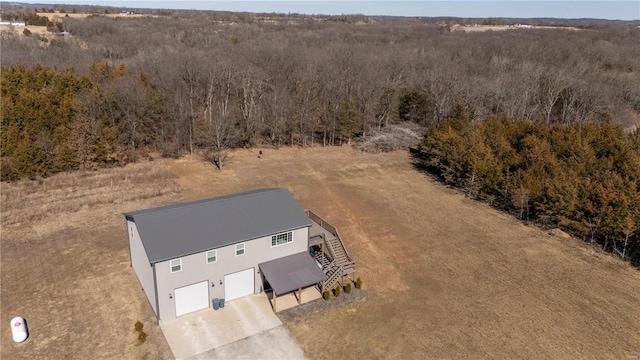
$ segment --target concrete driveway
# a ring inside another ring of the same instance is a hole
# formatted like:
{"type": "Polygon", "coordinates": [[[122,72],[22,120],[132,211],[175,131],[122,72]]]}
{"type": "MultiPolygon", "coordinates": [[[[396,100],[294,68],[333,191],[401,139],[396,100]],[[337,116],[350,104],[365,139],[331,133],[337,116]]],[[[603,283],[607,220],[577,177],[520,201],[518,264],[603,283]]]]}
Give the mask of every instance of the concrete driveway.
{"type": "Polygon", "coordinates": [[[225,307],[216,311],[210,308],[182,316],[177,319],[161,324],[161,328],[171,348],[176,359],[245,358],[267,357],[278,358],[304,358],[303,352],[291,337],[273,311],[266,294],[262,293],[244,297],[225,303],[225,307]]]}
{"type": "Polygon", "coordinates": [[[249,337],[211,350],[197,355],[188,359],[189,360],[233,359],[276,359],[280,360],[285,359],[290,360],[305,359],[303,352],[296,342],[289,334],[285,327],[280,326],[249,337]]]}

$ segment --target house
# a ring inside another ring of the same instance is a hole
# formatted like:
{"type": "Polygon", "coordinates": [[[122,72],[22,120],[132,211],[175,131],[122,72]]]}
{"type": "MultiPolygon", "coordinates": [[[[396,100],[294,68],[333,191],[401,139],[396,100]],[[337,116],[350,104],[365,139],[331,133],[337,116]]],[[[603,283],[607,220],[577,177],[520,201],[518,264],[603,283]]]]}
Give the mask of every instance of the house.
{"type": "Polygon", "coordinates": [[[322,220],[313,213],[303,211],[287,189],[260,189],[247,192],[125,213],[130,247],[131,264],[156,315],[159,323],[168,321],[182,315],[210,307],[214,299],[233,300],[240,297],[264,291],[272,291],[274,297],[312,287],[331,286],[355,271],[355,262],[348,255],[335,228],[328,229],[317,222],[322,220]],[[316,257],[310,256],[310,247],[316,257]]]}

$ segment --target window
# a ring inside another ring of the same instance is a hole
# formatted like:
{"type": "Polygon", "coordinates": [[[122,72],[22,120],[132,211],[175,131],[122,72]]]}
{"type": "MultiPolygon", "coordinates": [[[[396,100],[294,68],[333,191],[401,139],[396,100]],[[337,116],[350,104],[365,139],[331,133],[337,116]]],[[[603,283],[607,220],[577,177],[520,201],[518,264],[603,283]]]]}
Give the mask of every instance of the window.
{"type": "Polygon", "coordinates": [[[288,233],[276,234],[278,235],[273,235],[271,241],[271,245],[272,247],[281,245],[292,242],[292,232],[286,232],[288,233]]]}
{"type": "Polygon", "coordinates": [[[211,250],[206,253],[206,256],[207,264],[216,262],[217,260],[217,250],[211,250]]]}
{"type": "Polygon", "coordinates": [[[245,254],[245,244],[243,243],[239,244],[236,244],[235,246],[236,256],[240,256],[245,254]]]}
{"type": "Polygon", "coordinates": [[[174,259],[176,260],[171,260],[170,264],[172,273],[181,271],[181,259],[174,259]]]}

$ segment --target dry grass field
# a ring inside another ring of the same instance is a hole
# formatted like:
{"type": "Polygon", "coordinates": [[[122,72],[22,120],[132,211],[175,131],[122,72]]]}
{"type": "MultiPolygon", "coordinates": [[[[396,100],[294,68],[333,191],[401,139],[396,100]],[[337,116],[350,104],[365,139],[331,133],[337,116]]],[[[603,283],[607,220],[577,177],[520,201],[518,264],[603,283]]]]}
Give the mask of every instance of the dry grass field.
{"type": "Polygon", "coordinates": [[[171,352],[154,322],[152,311],[129,264],[127,240],[122,211],[264,187],[288,187],[304,208],[312,209],[338,227],[351,255],[356,259],[368,294],[358,301],[285,324],[310,358],[402,358],[561,358],[628,359],[640,354],[640,272],[619,260],[572,239],[552,237],[447,188],[414,169],[407,153],[363,154],[346,147],[267,150],[260,160],[256,150],[238,150],[222,172],[194,157],[134,164],[121,169],[58,175],[42,181],[2,184],[2,301],[0,318],[1,358],[168,358],[171,352]],[[8,322],[16,314],[27,318],[32,337],[23,344],[12,343],[8,322]],[[137,346],[132,323],[142,320],[149,335],[146,345],[137,346]]]}
{"type": "Polygon", "coordinates": [[[48,32],[46,26],[38,26],[31,25],[22,27],[13,26],[7,27],[3,27],[0,31],[7,32],[12,32],[21,35],[23,35],[24,30],[27,29],[33,34],[44,36],[51,38],[55,36],[55,34],[48,32]]]}
{"type": "Polygon", "coordinates": [[[73,12],[65,13],[60,13],[58,12],[54,13],[50,13],[38,12],[37,15],[42,16],[48,17],[50,21],[58,21],[65,17],[78,18],[86,18],[92,16],[101,16],[113,18],[129,18],[152,17],[157,17],[156,15],[140,14],[127,14],[123,13],[103,14],[79,13],[71,13],[73,12]]]}
{"type": "Polygon", "coordinates": [[[128,243],[122,212],[138,207],[152,206],[179,200],[179,189],[175,184],[175,175],[164,165],[157,163],[131,164],[123,168],[98,171],[61,174],[39,181],[24,181],[13,184],[1,183],[1,287],[0,332],[1,338],[0,359],[115,359],[170,358],[171,352],[160,330],[154,323],[154,315],[129,264],[128,243]],[[9,320],[15,316],[23,316],[27,321],[31,337],[25,343],[17,344],[12,341],[9,320]],[[134,327],[136,320],[142,321],[149,336],[146,344],[138,347],[134,327]]]}

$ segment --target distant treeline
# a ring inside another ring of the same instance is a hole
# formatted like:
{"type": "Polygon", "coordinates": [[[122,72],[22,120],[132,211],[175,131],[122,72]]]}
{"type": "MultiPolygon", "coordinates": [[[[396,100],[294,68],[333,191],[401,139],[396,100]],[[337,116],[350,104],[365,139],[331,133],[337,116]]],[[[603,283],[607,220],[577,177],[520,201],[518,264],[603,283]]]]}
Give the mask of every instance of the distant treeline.
{"type": "MultiPolygon", "coordinates": [[[[534,29],[478,33],[450,33],[448,24],[418,18],[396,19],[388,18],[267,15],[189,11],[172,11],[170,16],[127,18],[90,17],[82,19],[63,18],[63,28],[74,36],[41,41],[38,36],[27,37],[10,32],[2,32],[2,81],[19,73],[48,73],[53,80],[41,83],[34,74],[25,75],[20,85],[3,85],[3,102],[22,102],[20,96],[42,97],[60,75],[91,82],[87,86],[67,92],[76,110],[68,113],[74,118],[85,112],[93,123],[105,123],[117,134],[117,144],[131,156],[153,149],[168,157],[201,150],[218,152],[238,146],[340,144],[365,136],[389,124],[408,120],[424,126],[438,124],[462,111],[472,123],[498,116],[552,124],[565,124],[612,121],[629,128],[640,120],[640,29],[625,25],[610,25],[597,30],[578,31],[534,29]],[[111,76],[96,76],[97,69],[111,69],[111,76]]],[[[2,113],[3,123],[28,121],[2,113]]],[[[38,123],[48,123],[47,113],[39,113],[38,123]]],[[[53,168],[24,174],[44,174],[62,167],[53,168]]],[[[48,137],[62,137],[60,132],[48,137]]]]}
{"type": "Polygon", "coordinates": [[[626,133],[620,126],[608,122],[601,124],[576,123],[568,125],[537,123],[526,121],[511,121],[504,118],[495,118],[472,125],[463,118],[451,118],[439,125],[430,126],[419,148],[418,165],[438,174],[445,183],[461,188],[468,196],[486,201],[495,206],[513,213],[521,219],[533,221],[545,227],[560,227],[590,242],[600,244],[605,250],[614,252],[640,267],[640,132],[626,133]]]}
{"type": "MultiPolygon", "coordinates": [[[[154,124],[152,133],[136,133],[150,139],[150,145],[168,155],[177,155],[200,148],[251,146],[259,144],[287,145],[338,144],[367,135],[389,123],[411,121],[424,125],[436,124],[453,115],[456,107],[463,107],[470,121],[480,121],[496,116],[549,123],[598,122],[610,119],[627,127],[640,120],[640,30],[633,26],[614,24],[598,30],[580,30],[526,29],[478,33],[451,33],[447,23],[436,23],[417,18],[393,19],[365,17],[259,16],[254,14],[177,11],[170,16],[134,18],[112,18],[97,16],[82,19],[62,18],[63,28],[74,36],[54,39],[45,44],[36,37],[3,34],[1,60],[4,67],[41,64],[45,68],[63,69],[71,66],[79,76],[88,75],[92,66],[105,62],[115,68],[123,65],[127,71],[119,81],[128,84],[119,90],[129,98],[141,74],[161,98],[165,125],[154,124]]],[[[136,148],[146,142],[134,141],[136,148]]]]}
{"type": "Polygon", "coordinates": [[[578,31],[535,29],[463,34],[449,32],[448,24],[416,18],[398,19],[360,16],[348,17],[265,15],[187,11],[172,11],[170,16],[134,18],[87,17],[83,19],[63,18],[63,29],[74,35],[42,41],[37,35],[27,37],[9,32],[2,33],[2,127],[14,131],[2,136],[3,178],[31,177],[79,167],[106,166],[126,161],[151,150],[170,157],[201,150],[217,163],[226,149],[237,147],[294,145],[305,146],[342,144],[366,137],[389,124],[409,121],[425,126],[442,124],[446,119],[464,114],[466,121],[475,123],[498,117],[548,124],[605,123],[610,121],[630,128],[640,120],[640,30],[626,25],[609,25],[597,30],[578,31]],[[88,151],[75,145],[84,126],[91,130],[88,151]],[[73,138],[67,151],[57,148],[73,138]],[[25,143],[38,148],[27,151],[25,143]]]}

